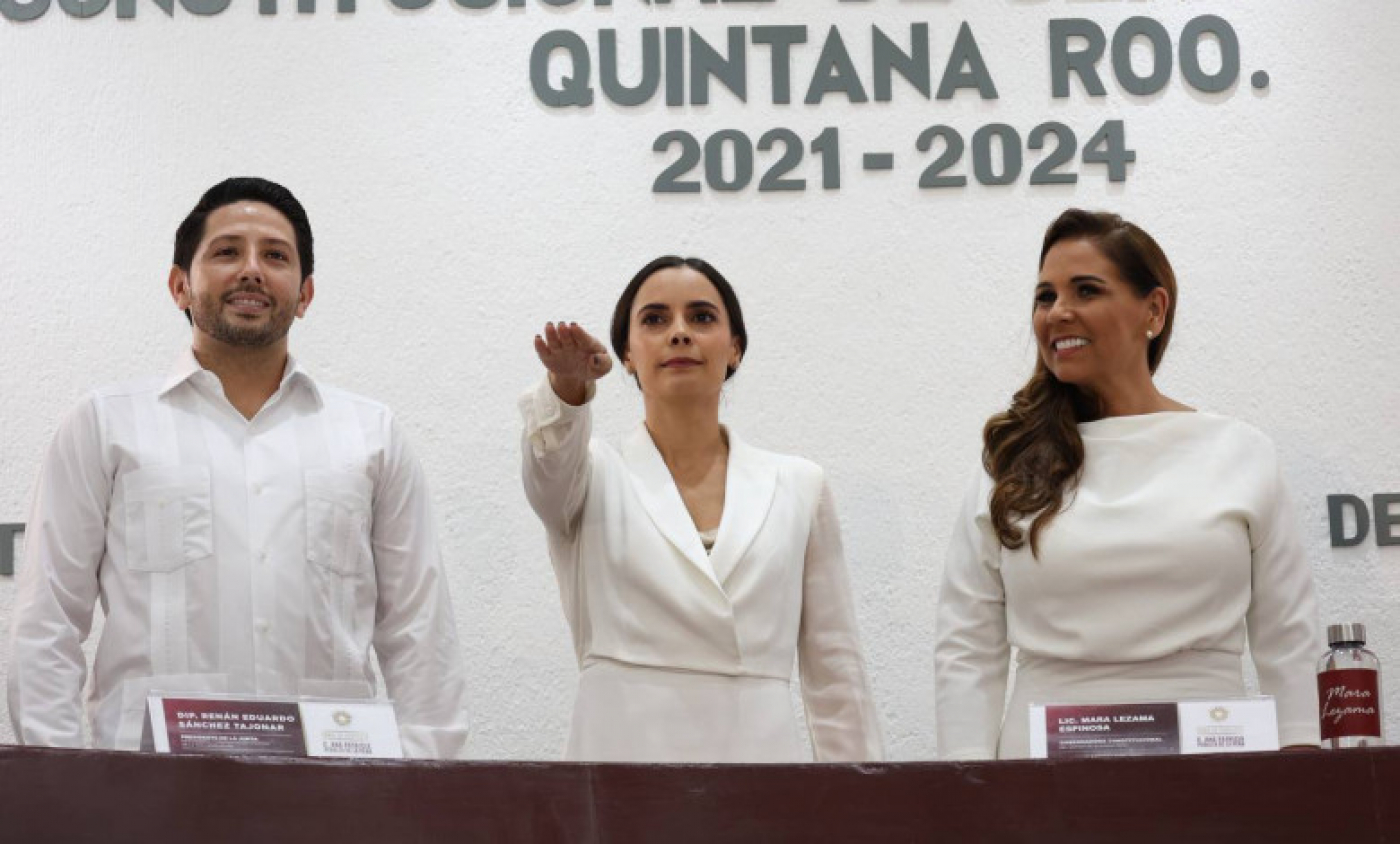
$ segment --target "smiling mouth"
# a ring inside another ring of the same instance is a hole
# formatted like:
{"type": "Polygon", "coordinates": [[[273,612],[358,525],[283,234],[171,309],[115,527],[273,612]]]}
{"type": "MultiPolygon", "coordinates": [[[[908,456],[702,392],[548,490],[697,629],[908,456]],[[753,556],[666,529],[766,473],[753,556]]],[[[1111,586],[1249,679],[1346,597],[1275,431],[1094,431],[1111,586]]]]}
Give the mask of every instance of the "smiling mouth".
{"type": "Polygon", "coordinates": [[[1089,341],[1080,337],[1069,337],[1053,341],[1051,345],[1052,349],[1058,353],[1073,351],[1088,345],[1089,341]]]}
{"type": "Polygon", "coordinates": [[[226,299],[226,303],[239,311],[249,313],[258,313],[271,309],[271,303],[264,299],[246,295],[234,294],[226,299]]]}

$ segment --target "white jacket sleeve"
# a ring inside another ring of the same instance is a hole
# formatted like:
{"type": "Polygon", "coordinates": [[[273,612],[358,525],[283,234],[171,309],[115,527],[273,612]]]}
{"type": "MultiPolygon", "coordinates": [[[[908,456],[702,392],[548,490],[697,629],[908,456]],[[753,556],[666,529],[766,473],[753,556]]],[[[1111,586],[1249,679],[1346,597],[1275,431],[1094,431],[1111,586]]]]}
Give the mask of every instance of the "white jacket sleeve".
{"type": "Polygon", "coordinates": [[[1250,526],[1252,589],[1246,620],[1250,651],[1258,672],[1262,692],[1276,697],[1280,745],[1320,744],[1320,733],[1315,664],[1326,648],[1318,625],[1313,576],[1298,532],[1298,521],[1275,459],[1269,469],[1269,493],[1261,505],[1261,518],[1250,526]]]}
{"type": "Polygon", "coordinates": [[[976,760],[996,758],[1005,702],[1009,657],[1006,627],[1005,594],[999,568],[1001,547],[990,527],[986,506],[990,480],[981,475],[970,489],[953,534],[946,560],[938,603],[935,655],[935,716],[937,723],[937,749],[941,760],[976,760]]]}
{"type": "Polygon", "coordinates": [[[90,399],[78,407],[61,425],[44,459],[25,532],[25,549],[12,616],[8,701],[14,734],[21,744],[72,747],[82,747],[82,718],[80,698],[86,675],[86,661],[80,646],[89,633],[99,589],[98,572],[105,554],[108,508],[113,486],[112,470],[104,464],[100,423],[96,406],[90,399]]]}
{"type": "Polygon", "coordinates": [[[559,535],[572,535],[587,492],[590,471],[591,401],[595,393],[595,384],[587,385],[585,404],[575,407],[563,402],[554,391],[547,376],[536,387],[526,392],[518,402],[524,424],[522,448],[524,488],[528,501],[548,530],[559,535]]]}
{"type": "Polygon", "coordinates": [[[372,543],[378,594],[373,642],[389,694],[394,703],[406,756],[412,758],[449,759],[464,758],[469,730],[467,715],[465,667],[461,657],[447,583],[444,575],[429,491],[421,466],[410,450],[402,433],[391,421],[381,479],[374,493],[372,543]]]}
{"type": "Polygon", "coordinates": [[[823,483],[806,551],[798,651],[801,685],[808,726],[817,762],[858,762],[883,760],[884,751],[878,717],[862,655],[836,511],[828,486],[823,483]]]}

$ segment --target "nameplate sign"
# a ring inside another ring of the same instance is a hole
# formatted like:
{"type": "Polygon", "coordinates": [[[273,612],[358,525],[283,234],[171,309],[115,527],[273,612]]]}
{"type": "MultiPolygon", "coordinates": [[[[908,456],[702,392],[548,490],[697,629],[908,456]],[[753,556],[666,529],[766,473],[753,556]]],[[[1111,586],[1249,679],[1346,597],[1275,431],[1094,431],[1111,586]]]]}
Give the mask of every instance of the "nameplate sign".
{"type": "Polygon", "coordinates": [[[1067,759],[1112,756],[1152,756],[1277,750],[1279,746],[1275,700],[1270,696],[1246,698],[1117,704],[1034,704],[1030,707],[1029,740],[1031,758],[1067,759]]]}
{"type": "Polygon", "coordinates": [[[404,758],[393,706],[387,701],[306,699],[233,696],[183,697],[151,695],[148,699],[150,748],[160,753],[391,759],[404,758]]]}

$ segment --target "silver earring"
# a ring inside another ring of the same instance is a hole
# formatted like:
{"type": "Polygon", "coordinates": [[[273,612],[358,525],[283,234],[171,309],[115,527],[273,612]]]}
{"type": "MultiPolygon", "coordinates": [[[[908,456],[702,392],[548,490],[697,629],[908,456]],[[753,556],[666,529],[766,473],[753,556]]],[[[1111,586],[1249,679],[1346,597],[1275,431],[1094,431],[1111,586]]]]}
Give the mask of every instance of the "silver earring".
{"type": "Polygon", "coordinates": [[[1146,336],[1149,341],[1155,338],[1155,333],[1150,329],[1146,331],[1146,336]]]}

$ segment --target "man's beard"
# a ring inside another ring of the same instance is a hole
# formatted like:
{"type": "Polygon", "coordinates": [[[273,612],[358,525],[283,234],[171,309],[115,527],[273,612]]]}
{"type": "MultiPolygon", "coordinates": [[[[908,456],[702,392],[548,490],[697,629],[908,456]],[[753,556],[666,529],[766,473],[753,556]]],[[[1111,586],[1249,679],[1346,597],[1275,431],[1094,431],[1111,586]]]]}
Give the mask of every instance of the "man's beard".
{"type": "Polygon", "coordinates": [[[266,322],[252,325],[240,325],[230,321],[223,315],[224,297],[203,296],[192,302],[191,317],[196,327],[220,342],[233,346],[254,348],[272,345],[286,336],[295,316],[292,304],[281,308],[274,303],[270,311],[270,317],[266,322]]]}

